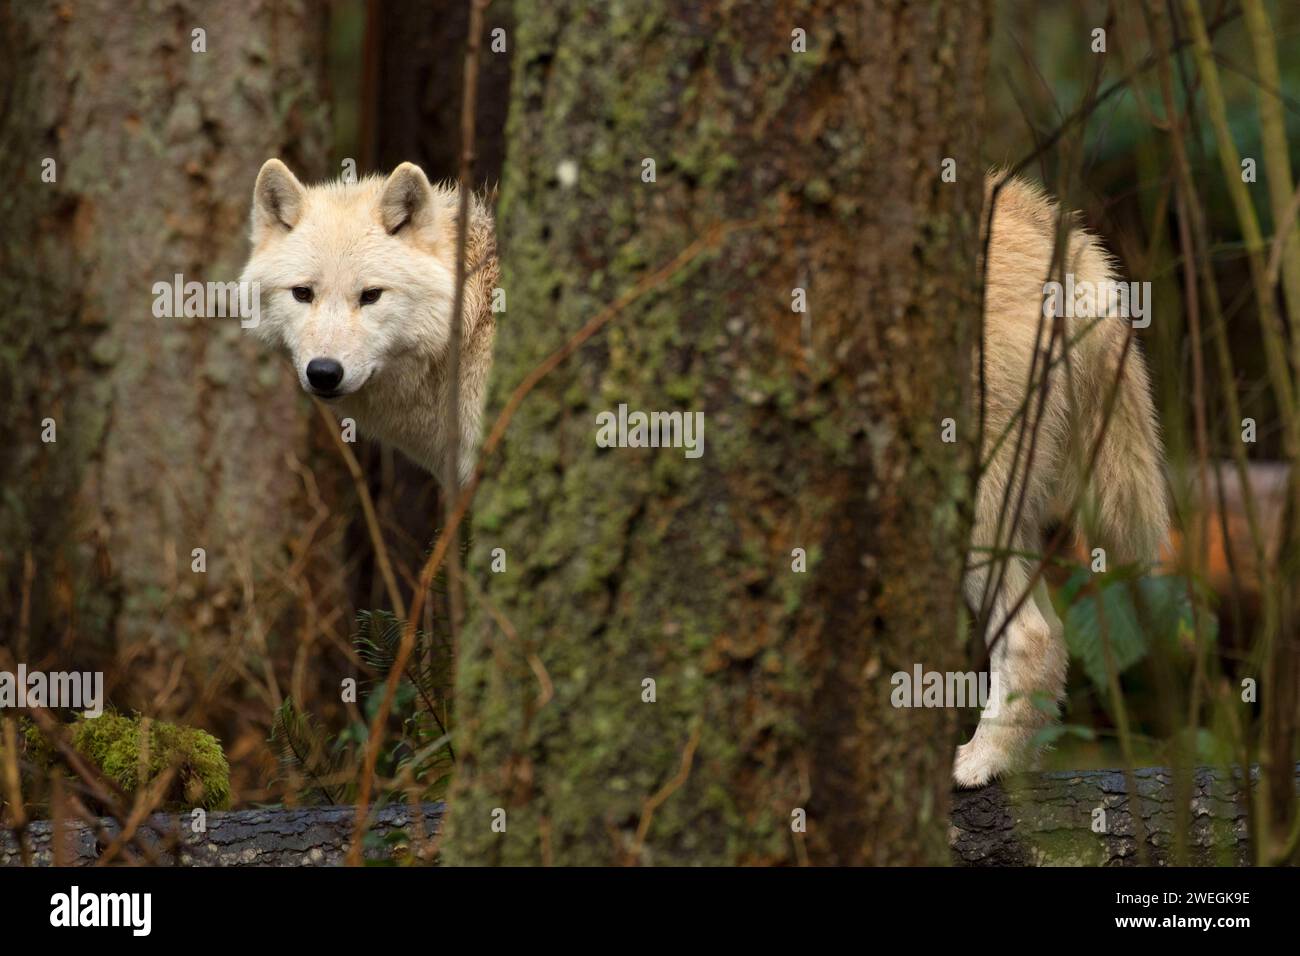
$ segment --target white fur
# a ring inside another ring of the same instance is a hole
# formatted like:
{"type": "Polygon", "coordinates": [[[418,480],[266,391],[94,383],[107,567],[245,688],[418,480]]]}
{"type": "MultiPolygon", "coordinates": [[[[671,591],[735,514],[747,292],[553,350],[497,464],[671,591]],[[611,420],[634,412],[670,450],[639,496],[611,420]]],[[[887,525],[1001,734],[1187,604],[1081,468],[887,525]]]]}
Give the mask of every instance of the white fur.
{"type": "Polygon", "coordinates": [[[310,360],[327,357],[341,363],[345,374],[337,396],[329,399],[340,417],[353,417],[362,431],[399,448],[437,477],[442,475],[445,444],[453,408],[459,420],[459,473],[462,483],[472,471],[477,448],[494,325],[488,305],[497,270],[490,214],[481,200],[472,196],[467,258],[473,275],[466,281],[459,404],[454,406],[445,370],[455,283],[458,190],[452,186],[432,186],[418,166],[403,163],[389,176],[305,188],[280,161],[272,159],[263,166],[254,189],[252,251],[241,281],[260,283],[262,318],[256,334],[286,352],[305,391],[314,393],[305,373],[310,360]],[[291,291],[296,285],[313,289],[313,302],[298,302],[291,291]],[[362,305],[359,298],[365,289],[382,289],[378,302],[362,305]]]}
{"type": "MultiPolygon", "coordinates": [[[[1066,336],[1072,340],[1068,377],[1064,361],[1053,368],[1041,418],[1036,424],[1038,397],[1030,401],[1029,428],[1017,457],[1015,440],[1021,426],[1020,412],[1036,348],[1046,349],[1052,321],[1046,319],[1039,339],[1044,283],[1058,274],[1051,269],[1059,210],[1039,189],[1014,179],[999,192],[990,236],[985,299],[986,429],[982,460],[992,459],[978,484],[972,545],[1034,554],[1041,551],[1041,527],[1054,501],[1072,502],[1085,484],[1083,524],[1091,537],[1105,545],[1113,562],[1154,560],[1165,537],[1168,518],[1162,467],[1163,454],[1142,356],[1134,343],[1119,373],[1128,327],[1121,317],[1067,319],[1066,336]],[[1081,476],[1101,429],[1105,404],[1118,376],[1118,391],[1103,443],[1086,481],[1081,476]],[[999,533],[999,515],[1008,488],[1013,492],[999,533]],[[1037,424],[1038,438],[1030,461],[1029,436],[1037,424]],[[1011,520],[1023,491],[1023,510],[1018,524],[1011,520]],[[1010,428],[1010,434],[994,455],[995,440],[1010,428]]],[[[1028,589],[1034,562],[1022,557],[1008,557],[1000,587],[992,587],[999,573],[988,552],[974,552],[964,587],[968,603],[976,609],[987,589],[991,612],[986,641],[1005,630],[993,648],[990,664],[1002,699],[984,711],[973,739],[957,749],[953,775],[958,786],[977,787],[1012,769],[1025,757],[1028,743],[1053,717],[1041,704],[1054,708],[1064,694],[1068,657],[1061,626],[1041,579],[1008,622],[1010,609],[1028,589]]],[[[1072,224],[1063,269],[1080,280],[1098,283],[1113,278],[1110,260],[1094,237],[1072,224]]],[[[986,182],[986,202],[993,180],[986,182]]]]}

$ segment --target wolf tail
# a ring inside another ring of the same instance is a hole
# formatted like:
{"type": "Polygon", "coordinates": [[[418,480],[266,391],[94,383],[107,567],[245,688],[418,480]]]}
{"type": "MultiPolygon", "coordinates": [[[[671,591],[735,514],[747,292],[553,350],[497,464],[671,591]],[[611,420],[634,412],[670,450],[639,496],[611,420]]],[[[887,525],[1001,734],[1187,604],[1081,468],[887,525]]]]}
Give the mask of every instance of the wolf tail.
{"type": "Polygon", "coordinates": [[[1078,518],[1091,539],[1104,546],[1116,562],[1156,562],[1168,532],[1169,513],[1163,468],[1164,454],[1151,395],[1148,372],[1136,341],[1129,342],[1129,319],[1104,314],[1101,318],[1077,320],[1075,358],[1071,372],[1074,413],[1073,452],[1065,467],[1067,500],[1078,500],[1077,491],[1083,490],[1078,518]]]}

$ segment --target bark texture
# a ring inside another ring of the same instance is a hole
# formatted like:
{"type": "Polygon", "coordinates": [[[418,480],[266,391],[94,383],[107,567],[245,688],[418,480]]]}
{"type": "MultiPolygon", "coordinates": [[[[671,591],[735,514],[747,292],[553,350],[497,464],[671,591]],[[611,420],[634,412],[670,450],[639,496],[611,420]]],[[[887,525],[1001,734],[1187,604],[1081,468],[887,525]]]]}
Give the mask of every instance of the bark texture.
{"type": "Polygon", "coordinates": [[[158,712],[162,690],[189,689],[174,699],[209,702],[237,657],[231,642],[264,640],[293,546],[305,535],[303,470],[311,418],[281,360],[260,348],[234,318],[155,318],[154,282],[235,280],[246,252],[251,187],[261,162],[274,154],[315,175],[327,166],[320,85],[323,17],[304,0],[239,0],[218,4],[180,0],[142,4],[91,0],[74,4],[13,3],[0,8],[4,109],[0,117],[0,169],[10,186],[0,199],[6,226],[0,244],[0,418],[7,451],[0,458],[0,622],[19,659],[87,669],[117,658],[112,675],[131,678],[107,690],[115,707],[158,712]],[[172,670],[171,650],[203,639],[209,643],[187,656],[189,670],[172,670]],[[206,574],[192,571],[194,548],[206,549],[206,574]],[[57,441],[42,443],[42,421],[54,421],[57,441]],[[45,159],[54,160],[55,181],[42,181],[45,159]]]}
{"type": "Polygon", "coordinates": [[[955,795],[950,836],[954,864],[974,866],[1026,866],[1049,865],[1086,866],[1146,865],[1238,866],[1252,863],[1247,827],[1247,794],[1241,776],[1201,767],[1195,771],[1190,799],[1189,830],[1186,848],[1177,846],[1176,826],[1178,791],[1171,771],[1162,767],[1135,770],[1137,800],[1130,798],[1123,771],[1062,772],[1015,778],[1012,786],[996,785],[955,795]],[[1135,804],[1141,820],[1141,842],[1133,816],[1135,804]]]}
{"type": "Polygon", "coordinates": [[[989,9],[979,0],[931,5],[880,0],[702,5],[689,0],[656,0],[634,5],[518,2],[508,167],[499,220],[508,308],[500,317],[490,421],[523,377],[608,303],[717,225],[736,226],[713,248],[624,311],[597,338],[547,376],[523,403],[476,501],[469,572],[482,592],[458,650],[458,768],[444,853],[454,863],[933,863],[945,860],[954,712],[891,707],[893,672],[956,668],[965,460],[939,437],[943,418],[966,419],[969,360],[978,325],[977,242],[982,175],[976,152],[989,9]],[[680,448],[597,448],[596,416],[623,403],[632,410],[705,413],[703,457],[688,460],[680,448]],[[957,183],[940,181],[943,158],[957,159],[957,183]],[[490,572],[494,548],[505,549],[506,571],[490,572]],[[807,553],[807,571],[794,570],[795,548],[807,553]]]}

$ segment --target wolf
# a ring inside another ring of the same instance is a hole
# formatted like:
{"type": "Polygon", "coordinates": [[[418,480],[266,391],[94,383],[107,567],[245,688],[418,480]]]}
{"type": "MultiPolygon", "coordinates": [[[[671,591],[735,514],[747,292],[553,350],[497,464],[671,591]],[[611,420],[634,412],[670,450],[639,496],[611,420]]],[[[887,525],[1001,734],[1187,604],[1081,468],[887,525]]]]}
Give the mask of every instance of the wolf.
{"type": "Polygon", "coordinates": [[[1044,524],[1056,508],[1078,503],[1090,544],[1101,544],[1112,563],[1154,562],[1169,529],[1162,447],[1146,369],[1125,317],[1096,302],[1089,308],[1061,309],[1048,289],[1061,272],[1079,289],[1115,288],[1114,264],[1100,243],[1034,185],[994,170],[985,179],[985,210],[993,203],[987,242],[983,344],[985,422],[964,597],[976,614],[983,607],[997,698],[987,702],[972,739],[956,749],[953,778],[958,787],[976,788],[1015,768],[1037,732],[1051,721],[1063,696],[1068,660],[1062,628],[1041,578],[1030,588],[1044,524]],[[1045,363],[1054,321],[1062,323],[1045,363]],[[1064,221],[1066,240],[1056,254],[1058,229],[1064,221]],[[1045,392],[1041,387],[1044,364],[1048,367],[1045,392]]]}
{"type": "Polygon", "coordinates": [[[453,396],[448,366],[459,229],[459,188],[453,185],[432,184],[419,166],[404,162],[389,175],[305,187],[281,160],[269,158],[255,181],[251,219],[251,252],[240,281],[259,284],[261,317],[254,334],[288,354],[303,390],[331,404],[340,418],[352,418],[361,431],[397,448],[435,476],[442,477],[453,427],[458,436],[457,473],[461,485],[469,480],[476,458],[495,330],[491,296],[499,281],[494,222],[487,196],[470,195],[466,231],[466,279],[463,299],[458,395],[453,396]]]}
{"type": "MultiPolygon", "coordinates": [[[[952,776],[963,787],[978,787],[1014,768],[1063,696],[1067,661],[1062,628],[1041,581],[1020,601],[1033,576],[1030,555],[1041,547],[1041,529],[1054,503],[1084,497],[1091,531],[1117,561],[1153,559],[1165,535],[1167,519],[1161,444],[1141,353],[1124,345],[1130,332],[1122,318],[1071,308],[1062,320],[1068,356],[1056,341],[1045,394],[1030,379],[1036,356],[1047,348],[1052,322],[1042,318],[1046,283],[1052,279],[1059,210],[1039,189],[1015,178],[995,190],[996,171],[985,179],[985,207],[996,198],[988,238],[984,324],[984,439],[964,595],[972,608],[986,607],[996,699],[988,700],[972,740],[957,749],[952,776]],[[1031,415],[1024,442],[1016,440],[1023,414],[1031,415]],[[1116,394],[1104,432],[1105,406],[1113,385],[1116,394]]],[[[491,294],[499,279],[493,218],[487,200],[473,195],[469,207],[459,395],[452,399],[446,368],[454,287],[459,194],[456,186],[432,185],[420,167],[404,162],[388,176],[305,188],[283,163],[273,158],[264,164],[254,185],[250,258],[241,278],[267,290],[257,334],[288,353],[304,390],[334,405],[341,417],[353,417],[362,431],[399,448],[436,477],[441,475],[452,420],[459,429],[459,480],[465,482],[474,468],[494,334],[491,294]]],[[[1103,287],[1114,279],[1113,264],[1098,241],[1069,219],[1071,225],[1059,268],[1079,286],[1103,287]]]]}

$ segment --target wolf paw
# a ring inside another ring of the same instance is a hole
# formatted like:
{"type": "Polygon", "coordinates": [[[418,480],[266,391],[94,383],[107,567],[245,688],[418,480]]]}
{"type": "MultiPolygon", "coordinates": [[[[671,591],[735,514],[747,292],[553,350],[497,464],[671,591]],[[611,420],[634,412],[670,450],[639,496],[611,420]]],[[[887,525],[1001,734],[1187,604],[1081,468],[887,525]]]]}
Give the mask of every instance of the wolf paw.
{"type": "Polygon", "coordinates": [[[973,789],[985,786],[1010,768],[1009,756],[977,739],[957,747],[953,768],[953,780],[957,787],[965,789],[973,789]]]}

